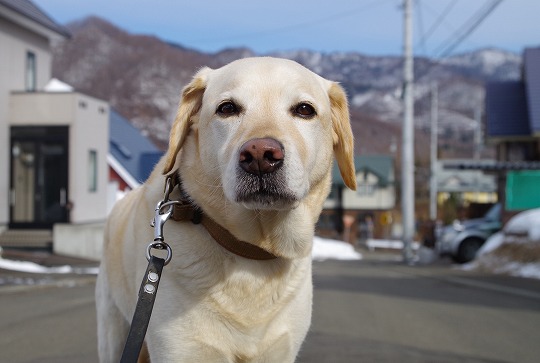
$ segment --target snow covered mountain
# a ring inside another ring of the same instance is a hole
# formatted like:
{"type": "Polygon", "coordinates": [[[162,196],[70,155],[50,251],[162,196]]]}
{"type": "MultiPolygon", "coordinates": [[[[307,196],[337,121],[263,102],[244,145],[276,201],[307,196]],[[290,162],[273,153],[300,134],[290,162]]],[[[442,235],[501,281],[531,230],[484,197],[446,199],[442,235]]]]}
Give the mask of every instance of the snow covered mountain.
{"type": "MultiPolygon", "coordinates": [[[[162,146],[167,142],[170,123],[174,116],[182,87],[187,83],[194,72],[202,66],[218,67],[235,59],[257,55],[249,49],[243,48],[226,49],[214,54],[205,53],[176,44],[167,43],[155,37],[130,34],[100,18],[91,17],[68,25],[73,37],[54,46],[53,76],[73,86],[78,90],[108,101],[139,128],[146,131],[158,145],[162,146]]],[[[378,152],[388,153],[400,137],[399,127],[402,109],[401,97],[402,61],[399,56],[377,57],[356,53],[320,53],[307,50],[299,50],[266,54],[295,60],[326,78],[340,82],[348,92],[353,118],[353,129],[364,134],[376,135],[377,140],[363,135],[355,135],[360,142],[357,151],[378,152]]],[[[519,55],[496,49],[483,49],[475,52],[453,56],[439,61],[423,58],[415,58],[415,121],[419,130],[425,128],[429,120],[430,85],[436,81],[439,88],[439,97],[441,133],[451,135],[459,142],[457,135],[469,135],[476,124],[472,118],[476,109],[483,108],[485,81],[519,79],[521,59],[519,55]]]]}
{"type": "MultiPolygon", "coordinates": [[[[428,104],[431,84],[436,81],[439,88],[440,104],[442,117],[440,119],[442,126],[460,129],[472,127],[474,111],[479,107],[483,109],[484,97],[484,85],[485,81],[518,79],[520,75],[521,56],[496,49],[484,49],[469,53],[455,56],[439,61],[422,58],[415,59],[415,78],[416,121],[419,126],[426,123],[429,110],[428,104]]],[[[324,54],[307,51],[277,53],[277,56],[293,59],[307,66],[316,72],[328,78],[341,82],[347,89],[352,106],[384,121],[400,121],[402,109],[401,95],[402,77],[402,59],[398,57],[370,57],[355,53],[340,53],[324,54]]]]}

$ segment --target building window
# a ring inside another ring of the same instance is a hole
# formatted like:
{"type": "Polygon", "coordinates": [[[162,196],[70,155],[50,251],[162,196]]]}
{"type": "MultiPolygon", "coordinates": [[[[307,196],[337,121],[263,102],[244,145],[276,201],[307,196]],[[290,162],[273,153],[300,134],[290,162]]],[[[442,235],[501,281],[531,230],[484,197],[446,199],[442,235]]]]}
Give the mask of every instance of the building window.
{"type": "Polygon", "coordinates": [[[357,185],[357,194],[362,195],[371,195],[375,193],[375,190],[376,186],[372,184],[367,184],[363,183],[357,185]]]}
{"type": "Polygon", "coordinates": [[[96,192],[98,188],[98,177],[97,172],[98,174],[97,167],[98,162],[97,159],[97,151],[95,150],[90,150],[88,156],[88,188],[89,192],[96,192]]]}
{"type": "Polygon", "coordinates": [[[374,175],[368,172],[368,170],[364,170],[364,172],[357,174],[357,194],[363,196],[368,196],[374,194],[376,191],[378,180],[374,175]]]}
{"type": "Polygon", "coordinates": [[[29,51],[27,52],[26,61],[26,91],[31,92],[37,91],[36,90],[36,57],[35,53],[29,51]]]}

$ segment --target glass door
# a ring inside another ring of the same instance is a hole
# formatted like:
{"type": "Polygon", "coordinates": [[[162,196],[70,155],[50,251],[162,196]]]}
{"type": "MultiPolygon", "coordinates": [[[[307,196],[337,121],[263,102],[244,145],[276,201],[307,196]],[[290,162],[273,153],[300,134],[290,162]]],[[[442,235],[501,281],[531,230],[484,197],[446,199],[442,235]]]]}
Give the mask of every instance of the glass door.
{"type": "Polygon", "coordinates": [[[68,222],[68,191],[67,187],[68,173],[68,161],[67,128],[12,128],[11,155],[11,196],[10,201],[11,205],[10,228],[51,228],[54,223],[68,222]]]}

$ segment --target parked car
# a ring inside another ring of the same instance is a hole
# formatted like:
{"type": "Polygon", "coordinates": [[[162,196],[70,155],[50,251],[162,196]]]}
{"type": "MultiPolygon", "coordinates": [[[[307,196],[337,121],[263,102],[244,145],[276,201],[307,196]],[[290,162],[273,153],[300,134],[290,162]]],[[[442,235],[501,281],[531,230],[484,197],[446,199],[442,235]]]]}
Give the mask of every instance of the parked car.
{"type": "Polygon", "coordinates": [[[438,234],[436,245],[437,252],[441,255],[447,255],[451,256],[453,260],[459,263],[465,263],[474,259],[479,249],[491,235],[500,230],[502,226],[501,219],[501,204],[497,203],[492,206],[482,218],[460,221],[456,220],[450,225],[443,227],[438,234]]]}

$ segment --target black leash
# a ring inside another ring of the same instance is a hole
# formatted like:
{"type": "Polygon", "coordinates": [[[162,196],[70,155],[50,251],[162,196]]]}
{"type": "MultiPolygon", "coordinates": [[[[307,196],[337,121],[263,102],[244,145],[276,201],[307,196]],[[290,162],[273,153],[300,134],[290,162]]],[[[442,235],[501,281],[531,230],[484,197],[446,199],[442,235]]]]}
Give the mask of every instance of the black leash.
{"type": "Polygon", "coordinates": [[[139,297],[133,318],[132,323],[120,362],[125,363],[137,362],[144,340],[147,329],[150,319],[158,288],[161,275],[165,260],[155,256],[151,256],[148,266],[139,291],[139,297]]]}
{"type": "Polygon", "coordinates": [[[164,199],[157,204],[154,218],[151,223],[154,228],[154,241],[148,245],[146,255],[148,261],[148,265],[139,290],[138,299],[129,333],[125,344],[120,363],[136,363],[138,359],[144,340],[150,319],[163,269],[170,261],[172,257],[172,251],[170,246],[164,242],[163,231],[163,227],[166,221],[171,217],[176,201],[169,201],[169,195],[172,189],[172,182],[169,176],[166,181],[164,199]],[[151,249],[166,250],[167,254],[165,259],[151,255],[151,249]],[[168,210],[164,213],[161,211],[168,206],[168,210]]]}

